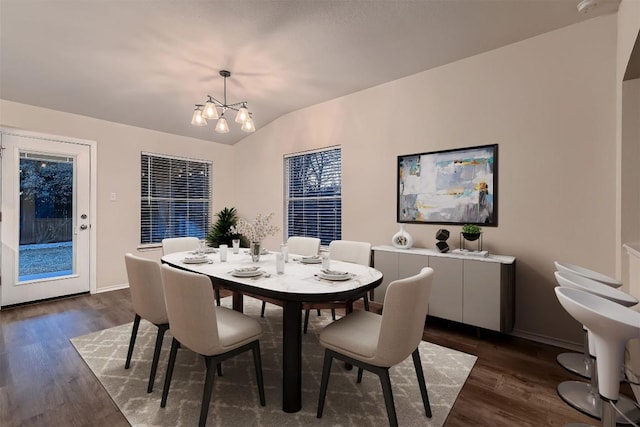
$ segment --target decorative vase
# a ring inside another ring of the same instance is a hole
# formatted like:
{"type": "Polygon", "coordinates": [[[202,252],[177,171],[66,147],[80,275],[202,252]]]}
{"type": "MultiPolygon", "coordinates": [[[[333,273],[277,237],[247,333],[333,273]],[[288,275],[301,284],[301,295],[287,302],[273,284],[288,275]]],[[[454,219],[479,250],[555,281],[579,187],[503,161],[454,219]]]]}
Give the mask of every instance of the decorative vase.
{"type": "Polygon", "coordinates": [[[259,262],[261,253],[261,242],[251,242],[250,245],[250,252],[252,259],[253,262],[259,262]]]}
{"type": "Polygon", "coordinates": [[[404,249],[408,249],[412,247],[413,243],[413,238],[409,233],[404,230],[404,224],[400,224],[400,228],[399,232],[395,234],[392,238],[392,243],[394,247],[404,249]]]}

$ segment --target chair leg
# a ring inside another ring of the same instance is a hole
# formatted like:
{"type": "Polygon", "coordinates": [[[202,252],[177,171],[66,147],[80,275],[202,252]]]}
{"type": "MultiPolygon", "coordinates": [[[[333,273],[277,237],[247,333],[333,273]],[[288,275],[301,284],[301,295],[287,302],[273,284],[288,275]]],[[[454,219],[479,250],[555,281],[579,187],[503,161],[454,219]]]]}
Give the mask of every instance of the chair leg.
{"type": "Polygon", "coordinates": [[[220,306],[221,304],[220,290],[217,288],[215,288],[214,292],[217,306],[220,306]]]}
{"type": "Polygon", "coordinates": [[[125,369],[129,369],[133,351],[139,326],[141,318],[138,314],[135,314],[130,341],[126,360],[125,365],[125,369]]]}
{"type": "Polygon", "coordinates": [[[326,395],[333,357],[332,356],[332,352],[329,350],[325,350],[325,352],[321,382],[317,413],[317,418],[321,418],[322,416],[324,405],[326,395]]]}
{"type": "Polygon", "coordinates": [[[213,388],[215,375],[214,366],[215,363],[212,356],[205,356],[206,374],[200,413],[199,424],[200,427],[204,427],[206,424],[206,420],[208,415],[209,405],[211,399],[213,388]]]}
{"type": "Polygon", "coordinates": [[[367,294],[365,294],[363,298],[365,310],[368,311],[370,311],[369,304],[369,299],[367,294]]]}
{"type": "Polygon", "coordinates": [[[218,363],[216,364],[218,376],[223,376],[222,371],[222,363],[218,363]]]}
{"type": "Polygon", "coordinates": [[[321,316],[321,310],[319,309],[317,309],[317,315],[320,316],[321,316]]]}
{"type": "Polygon", "coordinates": [[[306,309],[305,312],[303,329],[303,333],[305,334],[307,333],[308,325],[309,321],[310,309],[306,309]]]}
{"type": "Polygon", "coordinates": [[[169,324],[161,324],[157,326],[158,328],[156,340],[154,352],[149,380],[147,391],[148,393],[152,392],[156,374],[159,359],[162,345],[163,339],[165,333],[169,328],[169,324]]]}
{"type": "Polygon", "coordinates": [[[418,348],[412,353],[412,355],[414,364],[419,385],[421,392],[423,403],[427,417],[431,419],[432,414],[427,390],[420,357],[418,348]]]}
{"type": "Polygon", "coordinates": [[[266,404],[264,386],[262,366],[261,355],[259,341],[255,341],[254,345],[252,347],[253,356],[255,368],[260,401],[261,406],[265,406],[266,404]]]}
{"type": "Polygon", "coordinates": [[[332,320],[334,320],[335,322],[336,318],[336,313],[334,308],[332,308],[331,311],[332,316],[332,320]]]}
{"type": "Polygon", "coordinates": [[[398,425],[394,402],[388,369],[384,369],[383,371],[377,372],[380,378],[382,388],[389,421],[390,427],[397,427],[398,425]]]}
{"type": "Polygon", "coordinates": [[[362,381],[363,373],[363,369],[359,367],[358,369],[357,378],[357,383],[361,383],[362,381]]]}
{"type": "Polygon", "coordinates": [[[266,305],[266,302],[264,301],[262,302],[261,313],[261,317],[264,317],[266,305]]]}
{"type": "Polygon", "coordinates": [[[173,337],[167,369],[165,376],[164,386],[161,401],[161,406],[163,409],[166,405],[172,375],[178,349],[180,347],[180,343],[173,337]]]}

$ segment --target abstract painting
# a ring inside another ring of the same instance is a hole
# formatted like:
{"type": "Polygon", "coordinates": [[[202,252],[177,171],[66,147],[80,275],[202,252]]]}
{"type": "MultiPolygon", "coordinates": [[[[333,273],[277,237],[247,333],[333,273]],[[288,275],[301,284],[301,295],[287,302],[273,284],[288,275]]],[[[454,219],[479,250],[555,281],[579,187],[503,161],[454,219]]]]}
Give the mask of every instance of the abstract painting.
{"type": "Polygon", "coordinates": [[[473,224],[480,224],[486,226],[497,226],[497,168],[498,144],[398,156],[397,221],[401,223],[473,224]]]}

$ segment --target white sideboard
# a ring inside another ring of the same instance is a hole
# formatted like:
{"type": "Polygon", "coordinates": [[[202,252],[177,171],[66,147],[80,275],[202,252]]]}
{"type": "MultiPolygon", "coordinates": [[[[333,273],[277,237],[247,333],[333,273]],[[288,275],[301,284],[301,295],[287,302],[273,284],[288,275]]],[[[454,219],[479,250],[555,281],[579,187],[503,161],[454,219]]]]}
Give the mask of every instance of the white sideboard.
{"type": "Polygon", "coordinates": [[[515,257],[492,255],[486,257],[448,253],[441,253],[435,250],[418,248],[406,249],[399,249],[392,246],[374,246],[374,267],[382,272],[384,276],[382,284],[374,290],[374,301],[383,303],[387,287],[392,281],[417,274],[425,266],[432,267],[435,273],[429,306],[429,315],[500,332],[508,332],[512,331],[515,315],[515,257]]]}

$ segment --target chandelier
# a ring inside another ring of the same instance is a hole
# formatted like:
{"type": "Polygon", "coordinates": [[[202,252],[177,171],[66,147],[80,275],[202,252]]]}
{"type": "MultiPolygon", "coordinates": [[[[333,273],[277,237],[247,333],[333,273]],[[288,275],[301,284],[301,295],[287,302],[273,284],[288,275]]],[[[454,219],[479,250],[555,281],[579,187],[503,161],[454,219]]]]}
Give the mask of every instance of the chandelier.
{"type": "Polygon", "coordinates": [[[247,108],[247,102],[245,101],[229,104],[227,104],[226,86],[226,79],[231,76],[230,71],[222,70],[218,72],[224,79],[224,97],[222,102],[207,94],[208,99],[205,104],[196,104],[194,112],[192,117],[191,124],[197,126],[203,126],[207,125],[207,120],[217,120],[215,131],[219,133],[229,133],[229,127],[225,115],[229,109],[237,112],[235,122],[241,124],[241,130],[247,132],[255,132],[255,127],[251,115],[247,108]],[[217,112],[220,108],[220,114],[217,112]]]}

